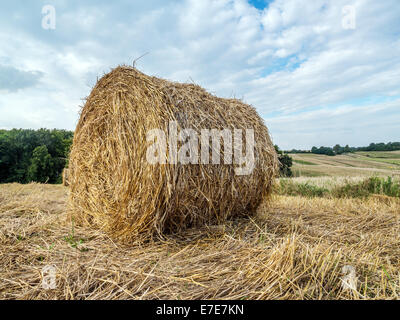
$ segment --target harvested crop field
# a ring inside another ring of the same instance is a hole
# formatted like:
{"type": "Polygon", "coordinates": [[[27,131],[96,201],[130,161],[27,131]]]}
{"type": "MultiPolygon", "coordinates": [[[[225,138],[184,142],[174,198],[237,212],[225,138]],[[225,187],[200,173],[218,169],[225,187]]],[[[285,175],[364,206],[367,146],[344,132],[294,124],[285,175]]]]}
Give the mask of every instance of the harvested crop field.
{"type": "Polygon", "coordinates": [[[366,199],[326,198],[307,198],[299,196],[274,195],[270,203],[261,207],[254,218],[231,220],[224,224],[186,230],[182,233],[167,236],[165,240],[123,245],[116,243],[105,234],[88,228],[74,226],[67,218],[66,205],[69,189],[60,185],[20,184],[0,184],[0,299],[399,299],[400,288],[400,199],[387,197],[370,197],[366,199]],[[44,266],[53,266],[56,271],[56,287],[52,289],[42,288],[44,266]],[[351,275],[352,281],[345,280],[351,275]]]}
{"type": "Polygon", "coordinates": [[[390,175],[400,176],[400,154],[398,151],[384,152],[373,151],[369,152],[358,152],[333,156],[322,155],[309,153],[297,154],[290,154],[293,158],[293,171],[296,176],[318,177],[320,176],[343,177],[341,176],[354,177],[362,176],[367,177],[373,175],[387,176],[390,175]]]}

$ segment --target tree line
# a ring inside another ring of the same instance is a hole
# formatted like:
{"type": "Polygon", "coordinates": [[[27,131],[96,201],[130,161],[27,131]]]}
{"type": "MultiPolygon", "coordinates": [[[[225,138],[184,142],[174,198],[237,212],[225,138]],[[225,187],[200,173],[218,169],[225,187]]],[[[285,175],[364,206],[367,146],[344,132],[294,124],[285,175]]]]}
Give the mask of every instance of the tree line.
{"type": "Polygon", "coordinates": [[[326,147],[322,146],[318,148],[314,146],[311,150],[300,150],[294,149],[285,152],[290,153],[305,153],[322,154],[326,155],[331,156],[339,155],[345,153],[353,153],[359,151],[395,151],[400,150],[400,142],[390,142],[388,143],[372,143],[368,146],[364,147],[350,147],[349,145],[343,146],[337,144],[333,147],[326,147]]]}
{"type": "Polygon", "coordinates": [[[13,129],[11,130],[0,130],[0,183],[8,183],[12,182],[25,183],[33,182],[50,183],[61,183],[62,179],[62,170],[67,164],[69,152],[73,137],[73,132],[64,130],[52,129],[54,130],[44,129],[35,130],[27,129],[13,129]]]}
{"type": "MultiPolygon", "coordinates": [[[[12,182],[25,183],[33,182],[50,183],[61,183],[62,179],[62,170],[67,166],[69,153],[73,138],[73,131],[53,129],[54,130],[44,129],[35,130],[27,129],[13,129],[11,130],[0,130],[0,183],[8,183],[12,182]]],[[[275,146],[280,163],[280,176],[292,176],[292,158],[286,153],[306,153],[323,154],[332,156],[359,151],[391,151],[400,150],[400,142],[390,142],[388,143],[372,143],[366,147],[356,147],[342,146],[338,144],[333,147],[313,147],[310,151],[294,149],[286,152],[281,151],[278,146],[275,146]]]]}
{"type": "MultiPolygon", "coordinates": [[[[24,183],[36,182],[45,183],[62,183],[62,172],[68,163],[68,158],[73,138],[73,132],[64,130],[52,129],[54,130],[44,129],[35,130],[29,129],[14,129],[10,130],[0,130],[0,183],[9,183],[13,182],[24,183]]],[[[291,172],[292,161],[291,157],[284,153],[276,146],[275,146],[280,162],[280,174],[284,176],[292,176],[292,170],[291,172]]]]}

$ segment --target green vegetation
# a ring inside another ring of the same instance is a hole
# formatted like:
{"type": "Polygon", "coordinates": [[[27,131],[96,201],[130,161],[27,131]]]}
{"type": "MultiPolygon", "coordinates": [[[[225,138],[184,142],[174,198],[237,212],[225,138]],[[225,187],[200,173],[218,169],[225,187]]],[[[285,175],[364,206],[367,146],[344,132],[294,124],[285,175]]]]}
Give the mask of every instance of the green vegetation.
{"type": "Polygon", "coordinates": [[[376,143],[378,144],[372,143],[367,147],[351,148],[352,150],[352,152],[359,151],[393,151],[400,150],[400,142],[390,142],[386,144],[384,143],[376,143]]]}
{"type": "MultiPolygon", "coordinates": [[[[64,130],[54,130],[42,129],[37,130],[25,129],[14,129],[10,130],[0,130],[0,183],[10,183],[14,182],[23,183],[36,182],[53,184],[62,182],[61,174],[64,167],[68,166],[68,157],[73,138],[73,132],[64,130]]],[[[275,146],[280,164],[280,177],[287,177],[299,176],[310,177],[333,176],[365,176],[378,175],[383,176],[394,175],[400,175],[400,150],[400,142],[372,144],[367,147],[354,148],[348,146],[342,147],[338,144],[331,148],[327,147],[313,148],[311,152],[302,150],[291,150],[294,154],[290,155],[280,150],[278,146],[275,146]]],[[[326,190],[320,190],[308,185],[297,187],[290,187],[287,192],[291,194],[302,193],[312,195],[325,194],[326,190]]]]}
{"type": "Polygon", "coordinates": [[[332,194],[336,197],[348,197],[359,198],[366,197],[372,194],[386,195],[392,197],[400,197],[400,181],[394,181],[391,176],[386,178],[378,177],[371,177],[367,179],[358,183],[348,183],[343,186],[333,189],[332,194]]]}
{"type": "Polygon", "coordinates": [[[293,162],[300,164],[307,165],[316,165],[315,163],[303,160],[297,160],[293,159],[293,162]]]}
{"type": "Polygon", "coordinates": [[[313,185],[308,182],[302,183],[297,183],[292,180],[288,179],[281,179],[276,187],[275,192],[280,195],[299,196],[303,196],[312,198],[313,197],[323,197],[329,194],[329,190],[325,188],[313,185]]]}
{"type": "MultiPolygon", "coordinates": [[[[73,132],[64,130],[59,130],[55,129],[51,130],[45,129],[34,130],[28,129],[13,129],[11,130],[0,130],[0,183],[9,183],[13,182],[24,183],[34,182],[47,183],[61,183],[62,179],[61,175],[63,170],[68,164],[68,157],[73,138],[73,132]]],[[[291,168],[293,163],[292,159],[289,155],[285,154],[275,145],[280,163],[280,176],[289,177],[293,175],[291,168]]]]}
{"type": "Polygon", "coordinates": [[[327,175],[323,173],[321,173],[310,171],[303,170],[303,171],[296,169],[294,170],[293,171],[293,177],[324,177],[327,175]]]}
{"type": "Polygon", "coordinates": [[[56,129],[52,130],[44,129],[35,130],[25,129],[14,129],[12,130],[0,130],[0,183],[7,183],[14,182],[25,183],[34,182],[60,183],[62,179],[61,174],[63,169],[66,165],[70,147],[72,143],[73,133],[69,131],[56,129]]]}
{"type": "Polygon", "coordinates": [[[359,155],[363,157],[364,159],[384,163],[392,164],[396,166],[400,166],[400,154],[398,154],[391,152],[381,152],[377,151],[375,152],[359,152],[359,155]]]}
{"type": "Polygon", "coordinates": [[[308,150],[292,149],[284,152],[286,153],[290,153],[294,154],[301,153],[312,153],[310,152],[312,151],[308,150]]]}
{"type": "Polygon", "coordinates": [[[331,188],[314,184],[308,181],[304,182],[297,182],[292,179],[280,179],[279,183],[275,186],[275,193],[280,195],[301,196],[312,198],[315,197],[351,198],[364,198],[374,194],[381,195],[385,195],[391,197],[400,197],[400,181],[395,180],[391,177],[381,178],[383,177],[370,177],[360,181],[346,181],[340,185],[336,185],[331,188]]]}
{"type": "Polygon", "coordinates": [[[390,159],[400,159],[400,153],[389,152],[375,151],[373,152],[358,152],[359,154],[369,158],[390,159]]]}
{"type": "MultiPolygon", "coordinates": [[[[367,147],[350,147],[347,145],[344,147],[340,146],[340,144],[336,144],[333,148],[321,146],[320,148],[315,147],[315,146],[311,148],[311,153],[316,154],[322,154],[332,156],[339,155],[345,153],[353,153],[359,151],[393,151],[400,150],[400,142],[390,142],[386,144],[384,143],[372,143],[367,147]]],[[[289,153],[305,153],[305,151],[293,150],[289,153]]]]}
{"type": "Polygon", "coordinates": [[[400,166],[400,160],[385,159],[379,158],[371,158],[371,160],[384,163],[392,164],[398,166],[400,166]]]}
{"type": "Polygon", "coordinates": [[[311,150],[312,153],[315,154],[324,154],[330,156],[335,156],[335,153],[332,148],[328,147],[325,147],[321,146],[320,148],[314,147],[311,150]]]}
{"type": "Polygon", "coordinates": [[[278,159],[280,163],[279,168],[280,176],[283,177],[289,177],[293,176],[293,174],[291,168],[293,164],[293,161],[291,157],[283,152],[284,151],[281,151],[277,145],[274,145],[275,149],[278,155],[278,159]]]}

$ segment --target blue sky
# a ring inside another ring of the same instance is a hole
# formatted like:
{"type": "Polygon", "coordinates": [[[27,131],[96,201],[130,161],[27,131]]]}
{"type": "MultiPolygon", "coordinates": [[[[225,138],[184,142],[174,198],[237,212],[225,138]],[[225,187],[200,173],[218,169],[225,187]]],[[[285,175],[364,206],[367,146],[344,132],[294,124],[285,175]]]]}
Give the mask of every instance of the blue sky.
{"type": "Polygon", "coordinates": [[[167,1],[163,0],[133,1],[93,1],[63,0],[31,1],[17,0],[0,3],[0,128],[63,128],[73,130],[78,119],[78,111],[98,78],[120,63],[131,64],[134,59],[149,52],[135,64],[142,72],[176,81],[194,81],[218,96],[240,98],[256,108],[269,128],[274,141],[283,149],[300,148],[308,149],[314,146],[331,146],[337,143],[359,146],[375,142],[400,141],[400,5],[398,0],[377,1],[373,0],[222,0],[218,1],[208,0],[167,1]],[[53,5],[56,15],[55,29],[43,29],[42,24],[44,5],[53,5]],[[347,5],[355,10],[355,26],[351,29],[342,26],[348,16],[347,5]]]}

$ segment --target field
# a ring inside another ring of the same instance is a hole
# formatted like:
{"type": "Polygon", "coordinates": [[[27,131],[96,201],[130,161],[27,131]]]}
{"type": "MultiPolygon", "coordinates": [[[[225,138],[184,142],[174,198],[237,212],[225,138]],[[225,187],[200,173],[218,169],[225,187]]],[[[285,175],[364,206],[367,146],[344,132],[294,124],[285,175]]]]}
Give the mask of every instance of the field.
{"type": "Polygon", "coordinates": [[[330,156],[313,154],[290,154],[293,158],[294,161],[293,166],[294,176],[305,176],[309,177],[328,176],[333,176],[335,177],[348,176],[352,177],[378,175],[383,176],[400,176],[400,151],[386,152],[373,152],[359,152],[334,156],[330,156]]]}
{"type": "MultiPolygon", "coordinates": [[[[255,218],[231,221],[223,225],[206,226],[202,229],[189,230],[183,234],[167,236],[163,241],[156,240],[142,244],[120,245],[101,232],[77,226],[67,219],[66,208],[68,188],[58,185],[32,184],[3,184],[0,188],[0,299],[400,299],[400,198],[383,195],[370,195],[366,197],[337,197],[330,193],[318,196],[298,195],[293,196],[276,192],[269,201],[260,207],[255,218]],[[53,266],[56,276],[55,288],[49,289],[43,286],[46,266],[53,266]]],[[[331,189],[361,182],[363,178],[306,178],[290,180],[296,184],[306,184],[331,189]]]]}

